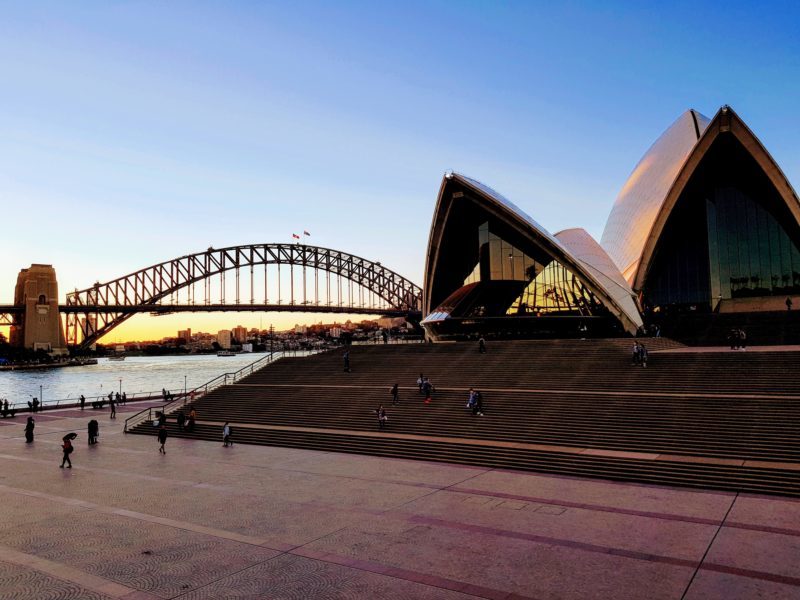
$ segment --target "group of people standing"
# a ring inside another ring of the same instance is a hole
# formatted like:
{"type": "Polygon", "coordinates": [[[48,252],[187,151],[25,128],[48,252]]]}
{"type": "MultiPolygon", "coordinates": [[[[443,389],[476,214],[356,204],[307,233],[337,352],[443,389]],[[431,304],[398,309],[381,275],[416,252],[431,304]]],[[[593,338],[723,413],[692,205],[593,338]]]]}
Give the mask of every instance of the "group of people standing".
{"type": "Polygon", "coordinates": [[[740,328],[735,328],[730,330],[728,337],[730,345],[730,350],[738,350],[745,351],[747,343],[746,341],[747,337],[745,331],[740,328]]]}
{"type": "Polygon", "coordinates": [[[424,401],[425,404],[430,404],[432,395],[435,391],[435,387],[428,377],[425,377],[421,372],[417,380],[417,384],[420,394],[424,395],[425,398],[424,401]]]}
{"type": "Polygon", "coordinates": [[[633,365],[638,366],[647,367],[648,357],[648,352],[646,348],[641,342],[635,341],[634,343],[632,355],[632,361],[633,365]]]}

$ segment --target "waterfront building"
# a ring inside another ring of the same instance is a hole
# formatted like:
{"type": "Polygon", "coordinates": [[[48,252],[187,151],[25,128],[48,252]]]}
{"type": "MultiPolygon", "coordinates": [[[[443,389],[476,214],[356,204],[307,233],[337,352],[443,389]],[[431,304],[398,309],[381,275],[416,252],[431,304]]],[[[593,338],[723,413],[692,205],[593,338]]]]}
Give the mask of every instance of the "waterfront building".
{"type": "Polygon", "coordinates": [[[232,328],[232,336],[235,341],[239,344],[245,343],[248,339],[248,332],[246,327],[240,325],[232,328]]]}
{"type": "Polygon", "coordinates": [[[219,330],[217,336],[217,342],[221,348],[226,349],[230,349],[232,344],[232,332],[229,330],[219,330]]]}
{"type": "Polygon", "coordinates": [[[424,285],[424,329],[432,339],[484,334],[506,337],[563,337],[634,333],[656,317],[681,313],[752,312],[781,309],[790,297],[800,294],[800,201],[781,170],[757,138],[731,108],[724,105],[711,120],[691,109],[679,117],[645,154],[621,190],[608,219],[600,245],[584,229],[568,229],[553,235],[497,191],[463,175],[449,172],[442,181],[430,231],[424,285]]]}

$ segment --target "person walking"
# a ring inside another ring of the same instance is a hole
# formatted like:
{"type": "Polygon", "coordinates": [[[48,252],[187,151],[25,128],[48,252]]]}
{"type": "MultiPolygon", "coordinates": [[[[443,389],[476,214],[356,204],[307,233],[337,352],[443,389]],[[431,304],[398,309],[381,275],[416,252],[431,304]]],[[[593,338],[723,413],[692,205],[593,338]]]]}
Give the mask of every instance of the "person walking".
{"type": "Polygon", "coordinates": [[[642,344],[640,344],[639,353],[640,363],[643,368],[647,368],[648,354],[646,347],[642,344]]]}
{"type": "Polygon", "coordinates": [[[184,411],[179,411],[176,418],[179,432],[180,432],[184,431],[185,427],[186,417],[183,412],[184,411]]]}
{"type": "Polygon", "coordinates": [[[350,362],[349,351],[345,351],[344,356],[343,354],[344,366],[344,372],[350,373],[351,371],[350,366],[350,362]]]}
{"type": "Polygon", "coordinates": [[[474,395],[473,414],[479,416],[483,416],[483,406],[482,395],[480,391],[476,391],[474,395]]]}
{"type": "Polygon", "coordinates": [[[423,373],[420,373],[420,374],[417,380],[417,384],[419,392],[419,394],[423,394],[423,386],[425,379],[423,373]]]}
{"type": "Polygon", "coordinates": [[[109,398],[110,410],[110,418],[115,420],[116,416],[116,404],[114,399],[113,396],[109,395],[110,399],[109,398]]]}
{"type": "Polygon", "coordinates": [[[433,385],[428,378],[425,378],[423,385],[423,392],[425,397],[424,402],[426,404],[431,404],[431,398],[433,390],[434,390],[433,385]]]}
{"type": "Polygon", "coordinates": [[[392,403],[393,405],[397,405],[399,402],[399,387],[397,383],[396,383],[391,387],[392,403]]]}
{"type": "Polygon", "coordinates": [[[480,355],[486,353],[486,347],[485,340],[482,335],[478,341],[479,351],[480,355]]]}
{"type": "Polygon", "coordinates": [[[190,411],[189,415],[186,430],[189,432],[193,432],[194,430],[196,418],[196,411],[194,407],[190,411]]]}
{"type": "Polygon", "coordinates": [[[84,410],[86,398],[85,397],[82,393],[80,396],[80,409],[83,410],[84,410]]]}
{"type": "Polygon", "coordinates": [[[165,426],[162,422],[158,432],[158,440],[160,445],[159,448],[159,453],[166,454],[165,448],[165,444],[168,436],[167,430],[165,426]]]}
{"type": "Polygon", "coordinates": [[[786,301],[785,299],[785,304],[787,308],[787,311],[791,311],[792,310],[793,302],[791,298],[787,296],[786,301]]]}
{"type": "Polygon", "coordinates": [[[32,416],[28,416],[25,428],[25,437],[26,443],[32,443],[34,440],[34,434],[35,422],[32,416]]]}
{"type": "Polygon", "coordinates": [[[127,400],[126,392],[123,392],[121,398],[121,402],[124,406],[126,404],[127,400]]]}
{"type": "Polygon", "coordinates": [[[72,468],[70,456],[74,449],[70,439],[69,438],[65,438],[62,445],[63,455],[62,462],[59,468],[64,468],[66,462],[68,468],[72,468]]]}
{"type": "Polygon", "coordinates": [[[231,438],[232,433],[232,429],[227,421],[226,421],[223,427],[223,446],[226,447],[234,445],[231,438]]]}

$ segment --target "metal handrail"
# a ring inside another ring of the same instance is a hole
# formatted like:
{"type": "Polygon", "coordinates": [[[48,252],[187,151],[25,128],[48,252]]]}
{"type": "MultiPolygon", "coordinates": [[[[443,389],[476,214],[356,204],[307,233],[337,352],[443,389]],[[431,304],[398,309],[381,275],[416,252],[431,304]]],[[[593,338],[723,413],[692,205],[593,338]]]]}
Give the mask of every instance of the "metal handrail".
{"type": "Polygon", "coordinates": [[[421,336],[407,336],[400,338],[390,338],[384,342],[382,338],[378,337],[362,340],[353,340],[350,344],[354,346],[375,345],[398,345],[421,344],[425,344],[425,339],[421,336]]]}
{"type": "Polygon", "coordinates": [[[291,355],[296,357],[300,352],[303,357],[323,352],[328,350],[328,348],[309,350],[287,349],[271,352],[258,360],[234,372],[224,373],[193,389],[181,394],[177,394],[175,399],[160,406],[148,407],[126,419],[124,426],[125,432],[142,422],[153,420],[153,412],[168,414],[208,394],[217,388],[234,383],[279,358],[291,355]]]}
{"type": "MultiPolygon", "coordinates": [[[[39,403],[37,411],[40,412],[57,408],[80,406],[80,397],[71,397],[55,400],[48,400],[44,403],[39,403]]],[[[126,393],[126,402],[148,400],[162,397],[162,390],[156,391],[146,391],[126,393]]],[[[17,401],[19,402],[9,403],[9,410],[13,410],[16,412],[28,412],[29,408],[28,401],[17,401]]],[[[102,401],[108,404],[108,393],[94,396],[85,396],[86,404],[102,401]]],[[[116,401],[116,392],[113,393],[116,401]]]]}

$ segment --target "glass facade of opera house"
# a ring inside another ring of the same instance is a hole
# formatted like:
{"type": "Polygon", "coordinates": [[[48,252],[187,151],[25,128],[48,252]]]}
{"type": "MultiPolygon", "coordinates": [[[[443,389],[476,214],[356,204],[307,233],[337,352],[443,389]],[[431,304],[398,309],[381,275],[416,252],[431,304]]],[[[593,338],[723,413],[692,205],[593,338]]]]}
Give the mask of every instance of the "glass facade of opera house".
{"type": "Polygon", "coordinates": [[[600,244],[582,229],[571,229],[552,235],[508,200],[479,182],[459,174],[447,174],[443,180],[431,229],[425,275],[423,327],[433,340],[478,335],[505,337],[602,336],[634,333],[656,315],[726,311],[772,310],[800,291],[800,202],[785,177],[755,136],[729,107],[723,107],[712,120],[690,110],[683,114],[645,154],[616,200],[600,244]]]}

